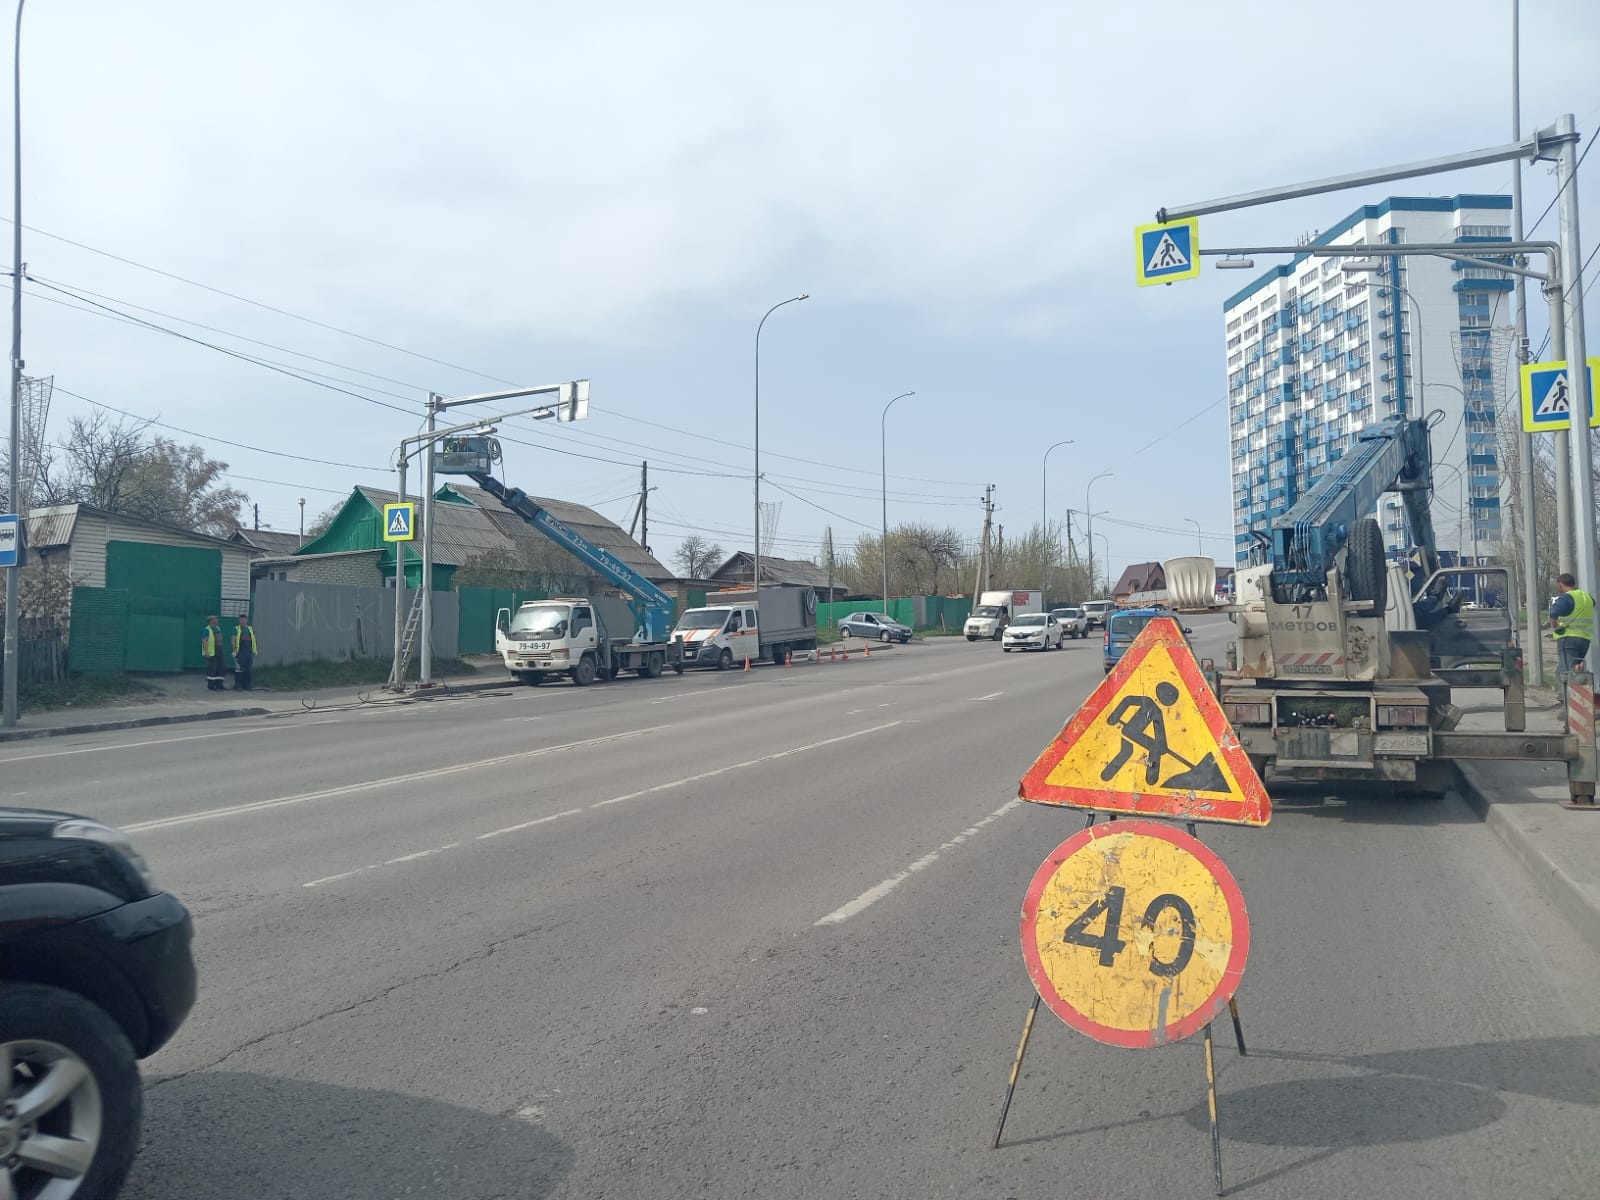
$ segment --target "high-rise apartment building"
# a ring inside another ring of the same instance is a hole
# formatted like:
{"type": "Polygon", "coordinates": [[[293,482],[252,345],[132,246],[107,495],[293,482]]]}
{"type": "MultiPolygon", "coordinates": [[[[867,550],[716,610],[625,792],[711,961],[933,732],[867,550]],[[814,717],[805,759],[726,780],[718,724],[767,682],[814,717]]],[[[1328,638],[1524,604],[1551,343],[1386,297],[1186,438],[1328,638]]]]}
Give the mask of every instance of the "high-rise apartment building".
{"type": "MultiPolygon", "coordinates": [[[[1244,562],[1268,520],[1286,511],[1350,446],[1362,427],[1387,417],[1441,412],[1432,432],[1434,463],[1433,519],[1439,547],[1475,557],[1499,552],[1501,509],[1496,420],[1517,420],[1506,396],[1516,397],[1512,281],[1505,272],[1431,256],[1391,256],[1367,260],[1299,255],[1291,262],[1267,271],[1224,303],[1224,315],[1237,561],[1244,562]]],[[[1454,197],[1395,197],[1361,208],[1305,244],[1461,243],[1466,254],[1491,253],[1479,245],[1510,240],[1510,197],[1461,194],[1454,197]]],[[[1392,556],[1412,545],[1399,496],[1386,495],[1377,514],[1392,556]]]]}

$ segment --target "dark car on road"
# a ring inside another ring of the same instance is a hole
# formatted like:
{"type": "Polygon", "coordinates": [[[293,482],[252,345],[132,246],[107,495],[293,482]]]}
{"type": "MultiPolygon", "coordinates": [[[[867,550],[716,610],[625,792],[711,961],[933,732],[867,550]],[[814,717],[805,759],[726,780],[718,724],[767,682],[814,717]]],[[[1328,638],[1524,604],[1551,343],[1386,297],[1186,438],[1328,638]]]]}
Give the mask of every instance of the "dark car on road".
{"type": "Polygon", "coordinates": [[[891,642],[910,643],[914,633],[911,628],[880,613],[866,612],[855,612],[838,621],[838,631],[841,637],[862,637],[887,643],[891,642]]]}
{"type": "Polygon", "coordinates": [[[104,1200],[117,1194],[138,1147],[143,1098],[137,1063],[164,1045],[187,1016],[196,995],[190,916],[183,903],[155,886],[147,865],[124,833],[103,823],[59,812],[0,808],[0,1088],[0,1195],[27,1200],[104,1200]]]}

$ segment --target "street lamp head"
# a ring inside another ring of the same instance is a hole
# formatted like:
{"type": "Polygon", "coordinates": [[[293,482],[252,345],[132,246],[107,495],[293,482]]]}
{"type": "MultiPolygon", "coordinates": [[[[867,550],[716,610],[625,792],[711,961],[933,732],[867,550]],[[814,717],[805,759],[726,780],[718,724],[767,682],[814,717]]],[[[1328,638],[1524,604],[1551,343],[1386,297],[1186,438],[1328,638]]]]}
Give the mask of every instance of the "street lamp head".
{"type": "Polygon", "coordinates": [[[801,301],[809,299],[809,293],[803,293],[796,297],[796,299],[801,301]]]}
{"type": "Polygon", "coordinates": [[[1253,258],[1235,257],[1225,257],[1215,263],[1216,269],[1254,269],[1255,265],[1253,258]]]}
{"type": "Polygon", "coordinates": [[[1379,272],[1382,268],[1382,263],[1376,259],[1361,259],[1348,261],[1340,265],[1342,272],[1346,274],[1369,274],[1379,272]]]}

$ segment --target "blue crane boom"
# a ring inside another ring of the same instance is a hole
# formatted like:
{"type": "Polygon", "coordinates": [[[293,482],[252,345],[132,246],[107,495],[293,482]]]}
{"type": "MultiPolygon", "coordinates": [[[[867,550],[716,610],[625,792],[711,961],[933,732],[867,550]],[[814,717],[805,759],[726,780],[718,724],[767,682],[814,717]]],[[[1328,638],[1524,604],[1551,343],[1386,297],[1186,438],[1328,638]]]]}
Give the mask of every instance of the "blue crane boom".
{"type": "Polygon", "coordinates": [[[675,605],[671,597],[609,550],[594,544],[555,517],[520,489],[506,487],[490,473],[466,472],[475,483],[552,541],[570,553],[628,595],[630,608],[636,619],[635,641],[653,643],[669,640],[675,605]]]}
{"type": "Polygon", "coordinates": [[[1439,564],[1429,504],[1432,487],[1431,450],[1427,421],[1396,416],[1370,426],[1356,435],[1354,449],[1318,480],[1294,506],[1271,522],[1272,583],[1280,602],[1291,602],[1293,593],[1323,589],[1355,522],[1373,516],[1382,493],[1398,490],[1403,498],[1412,537],[1423,553],[1423,580],[1433,575],[1439,564]]]}

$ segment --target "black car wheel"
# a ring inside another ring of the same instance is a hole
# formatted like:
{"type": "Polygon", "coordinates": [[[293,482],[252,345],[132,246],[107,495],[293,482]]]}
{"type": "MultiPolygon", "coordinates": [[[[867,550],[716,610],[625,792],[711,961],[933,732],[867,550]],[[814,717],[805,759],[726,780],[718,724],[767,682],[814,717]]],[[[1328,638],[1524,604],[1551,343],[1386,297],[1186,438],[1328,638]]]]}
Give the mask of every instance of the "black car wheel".
{"type": "Polygon", "coordinates": [[[0,1169],[8,1173],[9,1195],[36,1200],[108,1200],[117,1192],[137,1149],[142,1112],[142,1097],[134,1051],[123,1031],[99,1008],[71,992],[36,984],[0,986],[0,1109],[0,1169]]]}
{"type": "Polygon", "coordinates": [[[730,648],[725,647],[721,651],[716,668],[719,671],[726,671],[732,668],[734,661],[733,654],[730,648]]]}

